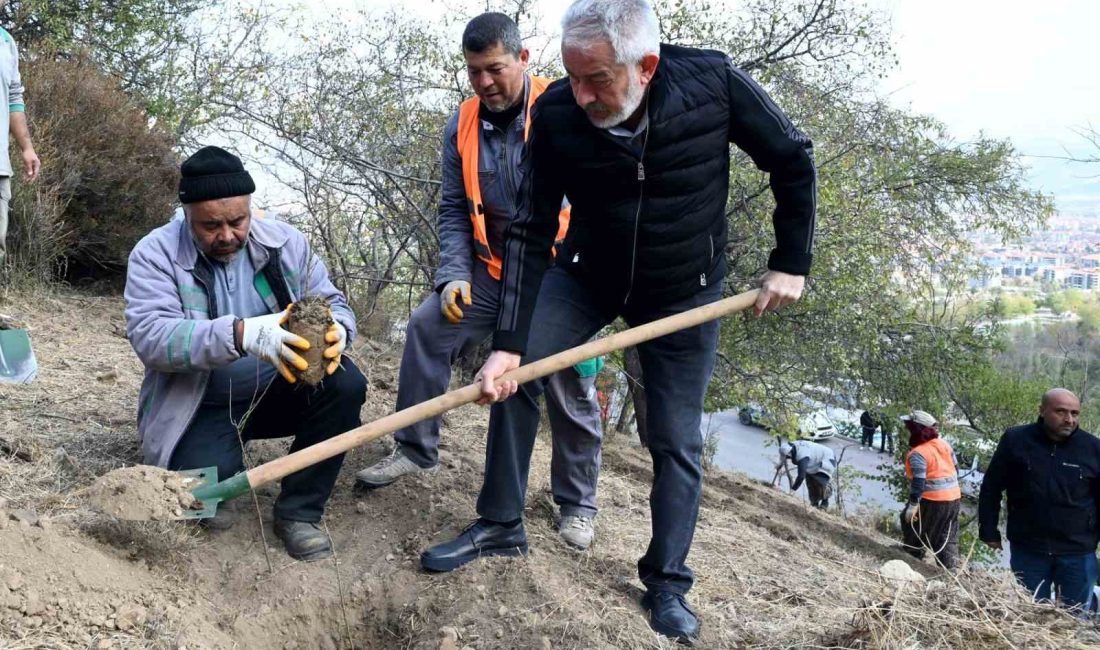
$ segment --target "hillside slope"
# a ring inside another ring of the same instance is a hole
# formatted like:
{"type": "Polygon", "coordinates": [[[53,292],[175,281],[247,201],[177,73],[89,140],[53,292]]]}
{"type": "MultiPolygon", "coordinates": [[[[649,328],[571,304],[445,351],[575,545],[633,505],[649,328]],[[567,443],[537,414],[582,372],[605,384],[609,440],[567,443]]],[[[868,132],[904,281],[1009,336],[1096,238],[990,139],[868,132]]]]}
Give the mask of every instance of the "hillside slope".
{"type": "MultiPolygon", "coordinates": [[[[549,445],[542,435],[535,452],[526,517],[532,552],[526,559],[480,561],[449,575],[429,575],[418,570],[418,552],[460,530],[472,517],[481,472],[487,411],[470,405],[445,416],[442,471],[368,494],[353,490],[353,472],[388,452],[388,443],[377,442],[349,454],[325,519],[339,560],[305,564],[290,561],[270,532],[271,488],[256,495],[262,530],[251,498],[238,500],[247,515],[233,530],[211,535],[185,523],[121,523],[89,510],[81,492],[97,475],[140,460],[134,425],[136,397],[142,370],[123,335],[122,304],[118,298],[56,293],[13,296],[0,309],[30,323],[41,374],[32,385],[0,387],[0,572],[0,648],[650,648],[669,646],[649,631],[638,603],[642,591],[634,567],[648,540],[649,461],[643,450],[615,438],[605,445],[596,545],[586,554],[569,550],[557,537],[549,492],[549,445]]],[[[1033,604],[1004,577],[979,574],[945,579],[930,565],[913,562],[878,534],[808,508],[794,498],[735,474],[709,474],[690,564],[698,576],[692,599],[703,621],[702,648],[890,647],[1094,647],[1100,636],[1060,612],[1033,604]],[[930,582],[900,583],[881,578],[877,569],[888,560],[907,561],[930,582]]],[[[363,420],[385,415],[394,403],[398,351],[374,342],[358,342],[355,353],[371,385],[363,420]]],[[[270,459],[285,451],[280,441],[250,446],[254,463],[270,459]]]]}

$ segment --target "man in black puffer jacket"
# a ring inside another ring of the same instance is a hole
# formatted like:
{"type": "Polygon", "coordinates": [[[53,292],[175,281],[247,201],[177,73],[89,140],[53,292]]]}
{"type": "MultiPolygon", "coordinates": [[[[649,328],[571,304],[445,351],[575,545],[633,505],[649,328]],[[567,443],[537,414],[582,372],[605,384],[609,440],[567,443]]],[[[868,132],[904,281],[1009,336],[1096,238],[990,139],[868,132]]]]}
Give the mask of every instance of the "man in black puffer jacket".
{"type": "MultiPolygon", "coordinates": [[[[811,144],[758,85],[721,53],[659,44],[658,22],[648,0],[576,0],[563,19],[562,57],[570,79],[553,83],[537,101],[524,161],[525,175],[513,219],[506,234],[500,312],[491,355],[480,372],[484,402],[492,402],[484,482],[477,507],[480,518],[455,539],[426,550],[421,563],[428,570],[449,571],[483,555],[521,555],[528,548],[522,520],[530,459],[539,419],[538,400],[545,382],[529,382],[517,393],[515,382],[494,383],[507,370],[584,342],[620,315],[633,327],[720,299],[724,273],[731,142],[747,153],[769,177],[776,204],[774,218],[777,246],[771,253],[755,310],[758,316],[800,298],[811,262],[816,186],[811,144]],[[553,268],[547,271],[562,197],[567,195],[573,210],[569,234],[553,268]]],[[[649,418],[649,449],[653,460],[652,539],[637,568],[647,591],[643,602],[655,631],[687,642],[697,637],[700,625],[684,598],[694,579],[684,562],[690,549],[699,508],[703,438],[700,429],[703,400],[716,356],[718,322],[710,322],[639,345],[649,418]]]]}
{"type": "Polygon", "coordinates": [[[1002,494],[1007,492],[1007,536],[1010,542],[1010,564],[1021,583],[1039,599],[1048,600],[1053,586],[1060,602],[1069,607],[1087,608],[1097,577],[1096,551],[1100,536],[1098,509],[1100,505],[1100,439],[1079,428],[1080,402],[1074,394],[1064,389],[1052,389],[1043,396],[1038,421],[1005,431],[990,462],[982,483],[979,500],[979,537],[992,548],[1001,548],[1002,542],[998,527],[1002,494]]]}

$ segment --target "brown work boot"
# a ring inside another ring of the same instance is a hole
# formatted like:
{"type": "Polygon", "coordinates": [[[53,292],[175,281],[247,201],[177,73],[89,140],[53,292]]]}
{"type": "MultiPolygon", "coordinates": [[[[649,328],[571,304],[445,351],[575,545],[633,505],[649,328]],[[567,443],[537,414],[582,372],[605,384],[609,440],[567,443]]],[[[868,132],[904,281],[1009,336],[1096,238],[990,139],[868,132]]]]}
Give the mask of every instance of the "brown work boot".
{"type": "Polygon", "coordinates": [[[207,518],[198,519],[198,524],[204,529],[210,532],[215,533],[222,532],[230,529],[237,523],[240,518],[240,506],[237,501],[228,501],[218,504],[215,516],[207,518]]]}
{"type": "Polygon", "coordinates": [[[292,558],[303,561],[313,561],[332,557],[332,547],[328,536],[317,523],[287,520],[276,518],[273,525],[275,534],[283,541],[287,552],[292,558]]]}

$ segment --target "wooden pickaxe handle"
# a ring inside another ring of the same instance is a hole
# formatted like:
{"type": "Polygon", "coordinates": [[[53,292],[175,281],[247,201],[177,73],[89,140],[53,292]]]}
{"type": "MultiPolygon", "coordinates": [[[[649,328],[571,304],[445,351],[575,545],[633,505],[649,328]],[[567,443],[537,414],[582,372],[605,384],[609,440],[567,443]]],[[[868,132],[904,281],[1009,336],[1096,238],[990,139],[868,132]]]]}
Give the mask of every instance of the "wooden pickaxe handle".
{"type": "MultiPolygon", "coordinates": [[[[285,456],[256,467],[247,472],[247,483],[252,489],[278,480],[288,475],[425,419],[437,416],[460,406],[474,402],[481,397],[480,385],[475,383],[386,416],[285,456]]],[[[516,381],[521,384],[547,376],[581,362],[744,310],[755,303],[759,288],[613,334],[564,351],[509,371],[499,378],[498,384],[507,381],[516,381]]]]}

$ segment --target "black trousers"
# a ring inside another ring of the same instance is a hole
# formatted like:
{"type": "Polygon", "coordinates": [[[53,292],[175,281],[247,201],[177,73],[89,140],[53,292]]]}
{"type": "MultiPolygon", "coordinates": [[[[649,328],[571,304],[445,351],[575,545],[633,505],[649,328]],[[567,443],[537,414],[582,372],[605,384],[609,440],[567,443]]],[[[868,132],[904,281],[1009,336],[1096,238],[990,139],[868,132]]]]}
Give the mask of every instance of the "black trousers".
{"type": "Polygon", "coordinates": [[[812,506],[822,509],[827,509],[832,492],[831,478],[827,474],[817,473],[806,476],[806,483],[809,499],[812,506]]]}
{"type": "MultiPolygon", "coordinates": [[[[650,454],[653,462],[653,483],[650,494],[652,536],[647,551],[638,564],[639,578],[650,589],[686,593],[693,585],[693,574],[685,563],[693,539],[702,488],[701,460],[703,445],[701,422],[705,393],[715,364],[719,325],[715,320],[639,344],[648,409],[650,454]]],[[[521,385],[517,394],[491,408],[484,480],[477,505],[478,514],[489,520],[505,522],[523,517],[529,467],[539,421],[539,399],[546,382],[537,380],[521,385]]],[[[555,265],[544,275],[532,322],[536,324],[529,339],[525,364],[587,341],[618,314],[622,305],[605,303],[571,273],[555,265]]],[[[622,314],[631,327],[713,302],[721,297],[721,283],[715,283],[687,299],[658,308],[622,314]]]]}
{"type": "Polygon", "coordinates": [[[874,428],[862,427],[861,430],[861,447],[873,447],[873,438],[875,430],[874,428]]]}
{"type": "MultiPolygon", "coordinates": [[[[250,402],[239,402],[227,405],[201,405],[171,457],[168,469],[175,470],[217,466],[220,481],[244,470],[242,441],[293,436],[292,453],[361,425],[360,410],[365,400],[366,382],[361,372],[348,357],[343,357],[340,368],[315,388],[299,384],[289,384],[278,375],[249,414],[250,402]],[[242,425],[239,440],[237,432],[238,425],[242,425]]],[[[281,483],[281,492],[273,507],[276,518],[316,523],[320,520],[343,461],[343,455],[339,455],[285,477],[281,483]]]]}
{"type": "Polygon", "coordinates": [[[961,500],[945,501],[937,501],[921,500],[919,507],[919,518],[910,525],[902,515],[901,523],[906,551],[918,558],[923,558],[927,550],[933,551],[938,561],[944,568],[952,570],[957,567],[959,558],[958,543],[959,519],[961,500]]]}

